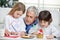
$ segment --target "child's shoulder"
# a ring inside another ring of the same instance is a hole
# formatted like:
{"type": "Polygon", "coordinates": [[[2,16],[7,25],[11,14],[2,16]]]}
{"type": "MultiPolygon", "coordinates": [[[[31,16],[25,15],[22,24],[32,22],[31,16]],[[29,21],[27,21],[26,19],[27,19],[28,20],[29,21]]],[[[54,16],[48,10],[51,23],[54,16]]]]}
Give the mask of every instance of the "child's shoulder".
{"type": "Polygon", "coordinates": [[[5,18],[6,19],[10,19],[13,18],[9,15],[6,15],[5,18]]]}
{"type": "Polygon", "coordinates": [[[48,28],[54,29],[58,27],[52,24],[48,26],[50,27],[48,28]]]}
{"type": "Polygon", "coordinates": [[[8,18],[12,17],[9,15],[4,16],[7,18],[8,18]]]}

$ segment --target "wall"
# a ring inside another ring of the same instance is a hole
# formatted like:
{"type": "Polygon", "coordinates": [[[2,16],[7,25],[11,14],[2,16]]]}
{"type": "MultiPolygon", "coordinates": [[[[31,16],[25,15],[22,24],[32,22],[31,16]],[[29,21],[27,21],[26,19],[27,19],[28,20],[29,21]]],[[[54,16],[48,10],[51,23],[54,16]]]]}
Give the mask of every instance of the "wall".
{"type": "MultiPolygon", "coordinates": [[[[52,15],[53,18],[53,20],[52,24],[59,26],[60,15],[59,17],[60,13],[59,12],[60,4],[60,0],[24,0],[26,1],[22,0],[19,0],[19,2],[21,2],[25,4],[27,9],[29,6],[35,6],[40,9],[39,10],[39,11],[43,10],[47,9],[45,10],[50,10],[50,12],[51,12],[53,16],[52,15]]],[[[9,14],[7,13],[12,9],[10,8],[0,8],[0,26],[2,26],[4,22],[4,17],[7,15],[5,14],[9,14]]]]}
{"type": "MultiPolygon", "coordinates": [[[[58,10],[59,9],[51,8],[44,8],[44,11],[45,10],[49,10],[51,12],[53,20],[52,24],[57,25],[58,27],[59,23],[59,14],[60,14],[58,10]]],[[[11,9],[12,8],[0,8],[0,27],[2,23],[3,25],[4,21],[4,17],[8,14],[11,9]]],[[[43,10],[41,7],[40,10],[40,11],[43,10]]]]}
{"type": "Polygon", "coordinates": [[[0,8],[0,27],[2,27],[4,23],[4,17],[8,14],[11,9],[12,8],[0,8]]]}

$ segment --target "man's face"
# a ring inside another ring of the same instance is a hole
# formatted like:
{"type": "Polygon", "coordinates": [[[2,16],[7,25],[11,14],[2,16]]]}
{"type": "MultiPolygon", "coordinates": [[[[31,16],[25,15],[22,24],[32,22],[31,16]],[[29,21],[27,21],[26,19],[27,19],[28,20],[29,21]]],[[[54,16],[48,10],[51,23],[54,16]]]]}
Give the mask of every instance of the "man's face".
{"type": "Polygon", "coordinates": [[[32,11],[28,11],[26,14],[25,21],[27,25],[31,24],[35,21],[36,17],[35,13],[32,11]]]}

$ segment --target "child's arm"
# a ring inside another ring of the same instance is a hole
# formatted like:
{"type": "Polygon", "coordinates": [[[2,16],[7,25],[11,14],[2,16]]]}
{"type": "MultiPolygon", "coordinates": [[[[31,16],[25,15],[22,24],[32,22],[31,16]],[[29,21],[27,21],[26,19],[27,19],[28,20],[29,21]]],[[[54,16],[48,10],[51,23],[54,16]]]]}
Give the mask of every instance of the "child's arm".
{"type": "Polygon", "coordinates": [[[23,18],[20,18],[20,29],[21,27],[20,31],[22,31],[26,32],[25,27],[26,29],[26,26],[24,22],[23,18]]]}
{"type": "Polygon", "coordinates": [[[56,27],[52,26],[51,30],[52,28],[52,34],[48,36],[47,35],[47,39],[50,39],[60,37],[59,34],[59,32],[56,27]]]}
{"type": "Polygon", "coordinates": [[[10,24],[9,24],[11,19],[10,18],[8,15],[5,17],[4,24],[4,28],[9,31],[10,31],[9,26],[10,28],[10,24]]]}
{"type": "Polygon", "coordinates": [[[4,24],[5,32],[5,36],[9,36],[10,35],[9,24],[10,21],[8,16],[6,16],[4,22],[5,20],[4,24]]]}
{"type": "Polygon", "coordinates": [[[53,39],[54,37],[54,35],[50,35],[45,37],[48,39],[53,39]]]}
{"type": "Polygon", "coordinates": [[[58,29],[55,25],[53,28],[52,26],[52,35],[57,36],[55,37],[60,37],[59,34],[60,34],[58,29]]]}

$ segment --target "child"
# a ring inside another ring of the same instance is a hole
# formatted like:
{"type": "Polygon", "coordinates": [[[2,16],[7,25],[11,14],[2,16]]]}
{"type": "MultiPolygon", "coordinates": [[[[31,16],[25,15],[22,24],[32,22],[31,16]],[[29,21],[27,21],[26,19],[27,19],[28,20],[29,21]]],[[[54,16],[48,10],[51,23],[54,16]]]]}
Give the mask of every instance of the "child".
{"type": "Polygon", "coordinates": [[[5,36],[13,35],[17,35],[19,33],[24,34],[25,30],[25,25],[21,16],[22,16],[25,11],[25,5],[22,3],[20,2],[16,4],[9,13],[5,18],[5,36]]]}
{"type": "Polygon", "coordinates": [[[51,16],[51,13],[48,11],[47,10],[42,11],[39,13],[38,19],[39,19],[39,23],[37,24],[37,26],[39,29],[42,28],[44,29],[44,35],[46,35],[47,36],[47,39],[52,39],[52,38],[55,38],[58,37],[59,35],[58,35],[59,33],[58,30],[56,29],[56,27],[54,27],[54,25],[51,25],[51,22],[52,22],[52,16],[51,16]],[[41,27],[39,28],[39,27],[41,27]],[[39,26],[39,27],[38,26],[39,26]]]}

